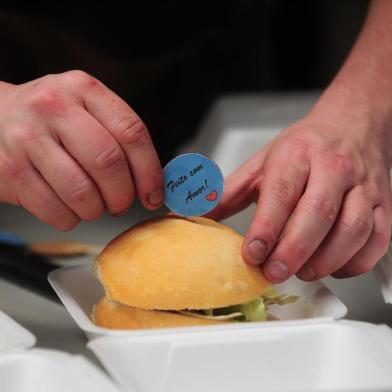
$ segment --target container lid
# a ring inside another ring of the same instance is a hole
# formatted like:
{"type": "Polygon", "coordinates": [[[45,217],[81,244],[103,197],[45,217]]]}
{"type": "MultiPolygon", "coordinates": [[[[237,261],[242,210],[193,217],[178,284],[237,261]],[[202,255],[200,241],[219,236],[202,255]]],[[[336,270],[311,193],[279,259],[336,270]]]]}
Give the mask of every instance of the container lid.
{"type": "Polygon", "coordinates": [[[381,292],[384,299],[386,303],[392,304],[392,247],[390,244],[388,252],[379,263],[378,263],[374,269],[374,273],[377,280],[380,286],[381,292]]]}
{"type": "Polygon", "coordinates": [[[99,369],[82,356],[55,350],[32,348],[36,341],[35,337],[28,331],[0,310],[0,391],[15,392],[49,392],[53,391],[62,392],[84,392],[92,390],[96,392],[119,392],[118,387],[99,369]]]}

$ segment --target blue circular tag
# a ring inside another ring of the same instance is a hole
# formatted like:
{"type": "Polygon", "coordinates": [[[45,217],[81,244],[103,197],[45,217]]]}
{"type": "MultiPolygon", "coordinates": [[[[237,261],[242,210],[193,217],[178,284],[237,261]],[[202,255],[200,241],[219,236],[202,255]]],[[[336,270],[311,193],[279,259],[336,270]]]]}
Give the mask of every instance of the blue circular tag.
{"type": "Polygon", "coordinates": [[[164,179],[165,197],[164,204],[172,211],[179,215],[186,216],[198,216],[203,215],[215,208],[221,198],[223,193],[224,181],[222,173],[218,165],[206,156],[198,153],[187,153],[178,156],[168,163],[163,170],[164,179]]]}

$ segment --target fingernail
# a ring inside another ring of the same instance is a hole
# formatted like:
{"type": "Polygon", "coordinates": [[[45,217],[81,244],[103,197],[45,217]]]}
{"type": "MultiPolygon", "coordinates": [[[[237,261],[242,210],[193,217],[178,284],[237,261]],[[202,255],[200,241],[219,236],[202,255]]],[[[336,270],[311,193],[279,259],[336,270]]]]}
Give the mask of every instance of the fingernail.
{"type": "Polygon", "coordinates": [[[315,279],[316,278],[316,274],[314,270],[314,269],[309,266],[305,266],[307,267],[302,268],[299,274],[299,277],[304,280],[307,281],[311,281],[315,279]]]}
{"type": "Polygon", "coordinates": [[[280,261],[275,261],[271,263],[270,263],[267,268],[267,274],[275,281],[279,282],[284,281],[287,277],[289,272],[287,266],[284,262],[280,261]]]}
{"type": "Polygon", "coordinates": [[[255,239],[248,244],[248,248],[251,255],[253,259],[251,264],[258,265],[259,265],[263,263],[267,252],[267,245],[265,241],[259,239],[255,239]]]}
{"type": "Polygon", "coordinates": [[[163,193],[163,189],[164,188],[160,187],[149,193],[147,199],[149,204],[156,206],[160,205],[162,203],[164,195],[163,193]]]}

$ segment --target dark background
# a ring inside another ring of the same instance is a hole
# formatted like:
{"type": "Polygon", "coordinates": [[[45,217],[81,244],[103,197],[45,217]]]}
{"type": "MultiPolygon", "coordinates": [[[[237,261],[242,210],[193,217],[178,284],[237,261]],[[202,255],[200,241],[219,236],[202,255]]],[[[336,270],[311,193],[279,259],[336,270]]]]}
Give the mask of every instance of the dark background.
{"type": "Polygon", "coordinates": [[[16,2],[0,2],[0,79],[17,84],[51,73],[58,73],[73,69],[81,69],[95,76],[121,96],[135,109],[148,125],[163,163],[168,159],[177,145],[193,134],[206,110],[215,97],[225,93],[286,90],[320,89],[325,87],[339,68],[350,49],[365,18],[368,0],[268,0],[239,0],[235,1],[117,1],[95,3],[71,1],[64,2],[20,4],[16,2]]]}

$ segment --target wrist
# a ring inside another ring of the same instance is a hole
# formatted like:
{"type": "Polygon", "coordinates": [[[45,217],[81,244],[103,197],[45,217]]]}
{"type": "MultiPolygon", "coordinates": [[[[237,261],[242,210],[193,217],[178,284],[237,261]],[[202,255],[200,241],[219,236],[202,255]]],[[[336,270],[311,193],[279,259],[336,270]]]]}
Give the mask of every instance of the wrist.
{"type": "MultiPolygon", "coordinates": [[[[392,58],[392,29],[390,21],[392,17],[392,2],[382,1],[372,1],[366,22],[351,52],[335,78],[315,106],[311,113],[317,113],[317,117],[324,114],[325,120],[339,125],[344,124],[347,131],[353,133],[356,141],[362,137],[363,142],[373,142],[382,152],[385,157],[390,156],[392,151],[392,70],[390,66],[392,58]]],[[[391,163],[392,159],[388,159],[391,163]]]]}
{"type": "Polygon", "coordinates": [[[347,69],[340,73],[320,97],[319,102],[315,105],[314,110],[324,110],[328,108],[327,112],[332,110],[336,115],[344,115],[349,119],[368,122],[378,130],[383,129],[385,124],[391,124],[392,120],[392,102],[391,98],[392,84],[387,80],[374,80],[370,79],[359,70],[354,69],[347,69]]]}
{"type": "Polygon", "coordinates": [[[344,133],[356,140],[360,141],[365,149],[370,141],[380,150],[388,163],[389,168],[392,164],[392,113],[391,94],[386,94],[381,87],[378,91],[374,91],[373,86],[366,86],[366,83],[360,83],[356,80],[349,81],[338,77],[325,91],[310,112],[308,117],[321,121],[326,125],[330,125],[332,129],[339,127],[339,131],[344,133]]]}

